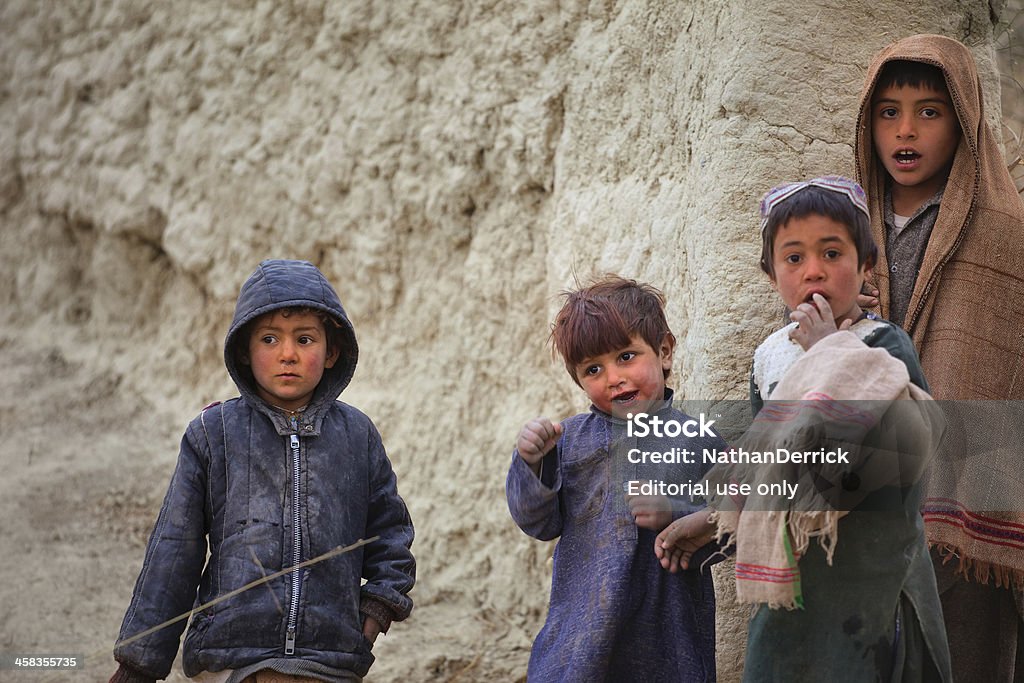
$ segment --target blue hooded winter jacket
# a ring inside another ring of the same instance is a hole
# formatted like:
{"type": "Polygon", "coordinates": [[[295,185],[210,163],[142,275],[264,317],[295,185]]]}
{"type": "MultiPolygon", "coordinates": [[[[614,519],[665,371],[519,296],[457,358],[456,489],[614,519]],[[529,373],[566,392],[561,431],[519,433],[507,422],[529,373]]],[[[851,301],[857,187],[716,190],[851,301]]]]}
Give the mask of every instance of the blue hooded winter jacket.
{"type": "Polygon", "coordinates": [[[360,603],[401,621],[413,608],[408,593],[415,581],[415,561],[410,551],[413,527],[377,430],[366,415],[336,399],[353,376],[358,354],[354,332],[334,290],[317,268],[308,262],[275,260],[263,262],[242,287],[225,344],[225,363],[242,396],[207,408],[191,422],[182,440],[178,463],[145,554],[144,564],[122,626],[114,657],[120,662],[160,679],[168,676],[185,622],[181,621],[125,645],[120,642],[270,574],[362,539],[379,536],[378,540],[241,593],[193,615],[185,640],[182,663],[186,675],[241,667],[268,659],[296,657],[364,676],[374,659],[363,635],[360,603]],[[240,361],[235,349],[248,344],[246,324],[266,312],[297,306],[325,311],[338,322],[343,340],[339,359],[323,376],[307,409],[290,417],[258,398],[250,367],[240,361]]]}

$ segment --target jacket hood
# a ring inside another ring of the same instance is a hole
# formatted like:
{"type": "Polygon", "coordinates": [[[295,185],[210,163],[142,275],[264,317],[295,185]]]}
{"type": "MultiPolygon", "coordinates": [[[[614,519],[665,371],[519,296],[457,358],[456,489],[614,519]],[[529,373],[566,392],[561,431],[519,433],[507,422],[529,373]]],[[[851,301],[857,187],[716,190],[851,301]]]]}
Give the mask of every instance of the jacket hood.
{"type": "Polygon", "coordinates": [[[884,203],[887,173],[875,154],[872,132],[871,102],[882,67],[893,61],[908,61],[928,64],[941,69],[961,128],[961,137],[942,199],[942,207],[927,248],[909,305],[904,325],[920,345],[922,330],[915,333],[915,323],[924,311],[929,291],[936,286],[939,272],[960,246],[967,233],[972,215],[981,207],[1019,214],[1019,197],[1007,172],[1003,154],[985,119],[982,89],[975,61],[969,49],[957,40],[937,35],[916,35],[895,42],[878,53],[869,67],[861,97],[856,133],[856,153],[857,179],[868,194],[873,236],[880,250],[874,272],[880,293],[882,317],[889,315],[888,263],[885,252],[884,203]]]}
{"type": "Polygon", "coordinates": [[[226,337],[224,346],[225,364],[241,395],[254,405],[265,405],[256,392],[255,381],[250,368],[239,360],[238,349],[244,348],[248,340],[242,339],[247,323],[266,313],[285,308],[300,307],[315,309],[327,313],[338,323],[341,340],[338,359],[333,367],[326,369],[310,403],[311,408],[336,400],[353,377],[358,357],[358,348],[353,328],[334,289],[321,272],[310,262],[291,260],[266,260],[261,263],[243,285],[240,291],[231,325],[226,337]]]}

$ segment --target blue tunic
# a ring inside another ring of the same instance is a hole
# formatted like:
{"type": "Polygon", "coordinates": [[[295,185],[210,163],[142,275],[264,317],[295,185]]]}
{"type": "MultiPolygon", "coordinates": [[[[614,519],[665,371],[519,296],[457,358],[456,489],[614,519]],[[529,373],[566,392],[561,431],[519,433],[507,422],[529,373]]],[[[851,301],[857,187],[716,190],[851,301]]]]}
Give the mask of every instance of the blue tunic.
{"type": "MultiPolygon", "coordinates": [[[[626,423],[595,409],[563,421],[563,433],[555,448],[543,458],[540,479],[515,452],[505,485],[511,516],[525,533],[544,541],[557,537],[548,617],[533,646],[528,671],[528,681],[645,681],[702,682],[715,680],[714,590],[709,567],[700,565],[715,547],[709,546],[694,556],[691,570],[672,574],[662,569],[654,552],[655,532],[635,526],[626,502],[626,482],[651,480],[674,484],[697,483],[709,467],[701,464],[702,448],[723,449],[726,443],[715,437],[638,438],[627,436],[626,423]],[[652,465],[630,463],[627,455],[632,448],[662,452],[676,446],[696,453],[695,462],[652,465]]],[[[680,497],[673,500],[676,517],[703,508],[703,500],[680,497]]],[[[666,404],[655,415],[682,423],[692,418],[666,404]]]]}

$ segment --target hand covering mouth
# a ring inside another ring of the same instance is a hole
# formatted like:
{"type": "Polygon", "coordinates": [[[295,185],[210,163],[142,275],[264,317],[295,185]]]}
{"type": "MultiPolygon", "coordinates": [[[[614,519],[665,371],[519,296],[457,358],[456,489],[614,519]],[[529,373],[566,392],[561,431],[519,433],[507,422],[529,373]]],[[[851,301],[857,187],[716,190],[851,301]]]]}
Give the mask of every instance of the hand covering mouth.
{"type": "Polygon", "coordinates": [[[635,391],[624,392],[616,395],[611,398],[612,402],[623,403],[628,402],[636,398],[639,392],[638,390],[633,390],[635,391]]]}
{"type": "Polygon", "coordinates": [[[813,298],[815,294],[819,294],[827,301],[829,301],[829,296],[824,292],[820,290],[814,290],[809,292],[804,299],[804,302],[807,303],[814,304],[813,298]]]}

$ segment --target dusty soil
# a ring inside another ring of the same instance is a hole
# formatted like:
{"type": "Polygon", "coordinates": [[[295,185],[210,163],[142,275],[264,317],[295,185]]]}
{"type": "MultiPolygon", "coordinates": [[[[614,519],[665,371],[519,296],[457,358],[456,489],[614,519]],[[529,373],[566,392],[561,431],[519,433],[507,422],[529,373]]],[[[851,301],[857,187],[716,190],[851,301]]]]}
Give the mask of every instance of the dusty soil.
{"type": "MultiPolygon", "coordinates": [[[[131,584],[140,567],[146,537],[159,506],[162,484],[176,440],[163,417],[146,402],[119,390],[121,377],[93,374],[46,343],[33,348],[22,335],[3,334],[0,347],[11,363],[0,385],[0,462],[4,475],[0,484],[0,518],[5,520],[0,552],[0,604],[4,605],[0,628],[0,651],[7,653],[44,653],[86,656],[86,668],[75,675],[55,674],[51,680],[99,680],[113,671],[109,650],[127,600],[122,587],[131,584]]],[[[0,680],[48,680],[42,673],[0,671],[0,680]]]]}

